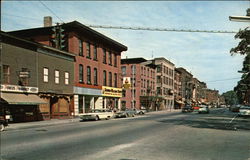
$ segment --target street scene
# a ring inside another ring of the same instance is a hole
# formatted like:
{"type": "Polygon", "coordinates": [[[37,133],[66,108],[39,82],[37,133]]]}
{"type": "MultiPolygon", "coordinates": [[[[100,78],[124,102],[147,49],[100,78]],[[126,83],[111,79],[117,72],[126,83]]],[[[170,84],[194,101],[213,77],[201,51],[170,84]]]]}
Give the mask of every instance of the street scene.
{"type": "Polygon", "coordinates": [[[250,160],[250,27],[250,1],[112,1],[44,1],[1,1],[0,62],[0,160],[202,160],[250,160]]]}

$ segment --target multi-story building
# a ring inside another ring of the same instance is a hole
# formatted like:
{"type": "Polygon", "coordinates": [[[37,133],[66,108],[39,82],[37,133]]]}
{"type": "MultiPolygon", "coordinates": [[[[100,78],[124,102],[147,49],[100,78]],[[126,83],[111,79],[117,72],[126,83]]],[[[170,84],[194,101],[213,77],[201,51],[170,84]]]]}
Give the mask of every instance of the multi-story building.
{"type": "Polygon", "coordinates": [[[220,98],[219,91],[218,90],[206,89],[206,92],[205,90],[207,104],[209,104],[215,106],[219,105],[219,96],[220,98]]]}
{"type": "Polygon", "coordinates": [[[182,90],[181,86],[182,88],[181,79],[181,72],[175,69],[174,76],[174,98],[175,102],[174,104],[174,108],[177,109],[182,108],[180,107],[184,106],[184,103],[182,99],[182,90]]]}
{"type": "Polygon", "coordinates": [[[12,36],[4,32],[0,32],[1,38],[2,39],[1,46],[1,95],[0,108],[7,110],[7,114],[11,115],[11,121],[16,122],[41,120],[53,118],[65,118],[70,116],[70,99],[73,95],[73,91],[74,61],[75,55],[53,48],[12,36]]]}
{"type": "Polygon", "coordinates": [[[153,59],[153,65],[154,63],[157,67],[156,76],[156,96],[161,97],[159,100],[158,106],[158,109],[170,109],[174,107],[174,75],[175,65],[171,62],[163,57],[161,57],[153,59]]]}
{"type": "Polygon", "coordinates": [[[87,112],[91,109],[100,108],[120,108],[120,97],[122,97],[120,66],[121,52],[127,50],[127,47],[88,27],[76,21],[60,25],[52,26],[51,18],[46,18],[45,21],[46,26],[40,28],[36,28],[10,32],[13,35],[35,41],[39,43],[57,48],[71,53],[75,55],[76,60],[74,64],[74,85],[73,92],[74,96],[71,102],[73,106],[73,114],[77,115],[81,113],[87,112]]]}
{"type": "Polygon", "coordinates": [[[155,108],[155,101],[156,103],[155,94],[155,89],[156,81],[155,72],[156,66],[151,62],[153,61],[147,61],[146,59],[142,58],[131,58],[127,59],[122,59],[121,61],[121,65],[122,75],[123,79],[130,79],[131,84],[130,88],[128,88],[124,87],[123,92],[123,97],[121,98],[122,102],[122,107],[125,108],[134,108],[141,109],[141,107],[154,110],[155,108]]]}
{"type": "Polygon", "coordinates": [[[181,86],[182,84],[181,89],[182,89],[181,94],[183,98],[183,100],[185,103],[192,104],[193,89],[194,87],[193,79],[193,75],[185,69],[181,67],[175,69],[180,72],[181,78],[181,86]]]}

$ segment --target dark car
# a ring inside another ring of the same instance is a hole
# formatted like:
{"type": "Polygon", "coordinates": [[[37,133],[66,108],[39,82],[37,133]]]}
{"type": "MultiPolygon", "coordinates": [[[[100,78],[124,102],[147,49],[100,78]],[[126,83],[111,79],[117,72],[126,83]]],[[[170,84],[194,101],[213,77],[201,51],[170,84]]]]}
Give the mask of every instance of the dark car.
{"type": "Polygon", "coordinates": [[[191,105],[187,105],[183,107],[182,110],[183,113],[189,112],[193,112],[193,107],[191,105]]]}

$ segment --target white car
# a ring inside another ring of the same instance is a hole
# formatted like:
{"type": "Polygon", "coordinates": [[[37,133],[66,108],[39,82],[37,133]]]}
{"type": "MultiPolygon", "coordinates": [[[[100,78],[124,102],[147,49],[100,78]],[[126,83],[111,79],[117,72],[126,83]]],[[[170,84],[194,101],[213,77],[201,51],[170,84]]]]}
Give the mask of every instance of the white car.
{"type": "Polygon", "coordinates": [[[209,107],[204,105],[200,106],[200,107],[198,111],[198,113],[209,113],[209,107]]]}
{"type": "Polygon", "coordinates": [[[240,107],[239,112],[239,116],[250,116],[250,106],[242,106],[244,107],[240,107]]]}
{"type": "Polygon", "coordinates": [[[93,109],[95,110],[91,110],[91,112],[87,113],[79,114],[80,119],[83,120],[96,120],[96,121],[101,119],[105,119],[107,120],[114,117],[114,112],[112,110],[100,109],[93,109]]]}

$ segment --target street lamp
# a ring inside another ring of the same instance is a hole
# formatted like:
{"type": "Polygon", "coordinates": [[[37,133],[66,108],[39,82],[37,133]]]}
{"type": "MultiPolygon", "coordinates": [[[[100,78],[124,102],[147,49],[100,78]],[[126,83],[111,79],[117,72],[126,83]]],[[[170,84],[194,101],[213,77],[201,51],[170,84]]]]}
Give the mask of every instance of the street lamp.
{"type": "Polygon", "coordinates": [[[245,11],[247,12],[246,16],[229,16],[229,20],[231,21],[242,22],[250,22],[250,8],[249,8],[245,11]]]}

